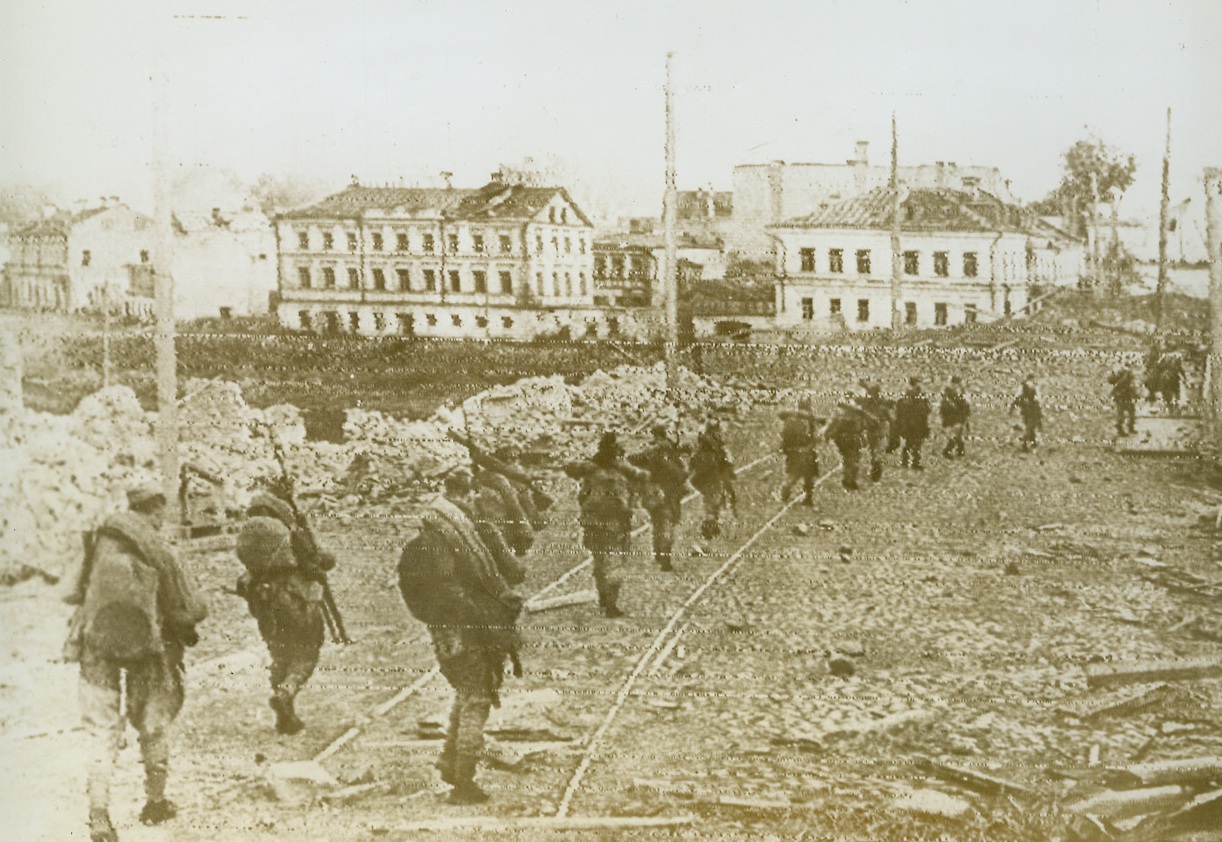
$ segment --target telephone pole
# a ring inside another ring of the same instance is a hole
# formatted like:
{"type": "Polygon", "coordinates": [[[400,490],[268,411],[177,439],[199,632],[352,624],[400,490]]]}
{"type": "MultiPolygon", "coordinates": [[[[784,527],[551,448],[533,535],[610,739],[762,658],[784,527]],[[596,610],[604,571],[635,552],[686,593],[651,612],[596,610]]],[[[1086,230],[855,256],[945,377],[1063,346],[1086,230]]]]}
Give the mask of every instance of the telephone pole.
{"type": "Polygon", "coordinates": [[[665,101],[666,127],[665,155],[666,159],[666,181],[663,212],[664,250],[665,317],[666,321],[665,355],[666,377],[668,395],[672,396],[678,384],[676,354],[678,339],[678,313],[677,248],[675,231],[677,191],[676,187],[674,101],[672,73],[674,52],[668,52],[666,66],[665,101]]]}
{"type": "Polygon", "coordinates": [[[1164,154],[1162,162],[1161,196],[1160,203],[1158,251],[1158,271],[1156,291],[1156,331],[1161,332],[1163,326],[1165,289],[1167,282],[1167,233],[1169,210],[1169,175],[1171,148],[1171,108],[1168,106],[1166,116],[1166,137],[1164,154]]]}
{"type": "Polygon", "coordinates": [[[892,212],[890,242],[891,250],[891,282],[890,287],[891,309],[891,326],[893,331],[900,331],[903,326],[903,316],[901,312],[902,287],[901,276],[902,267],[901,242],[901,201],[898,174],[898,141],[896,116],[893,110],[892,119],[891,167],[889,184],[892,195],[892,212]]]}

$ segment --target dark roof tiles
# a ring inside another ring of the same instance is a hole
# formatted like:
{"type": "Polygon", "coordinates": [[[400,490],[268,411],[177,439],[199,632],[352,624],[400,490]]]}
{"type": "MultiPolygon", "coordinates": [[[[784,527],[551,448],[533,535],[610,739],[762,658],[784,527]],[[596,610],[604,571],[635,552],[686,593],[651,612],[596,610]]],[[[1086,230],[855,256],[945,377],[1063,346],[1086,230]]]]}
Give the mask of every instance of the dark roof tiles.
{"type": "MultiPolygon", "coordinates": [[[[901,230],[913,232],[935,232],[940,231],[1030,233],[1039,226],[1034,220],[1026,220],[1020,208],[1005,203],[990,193],[970,193],[947,189],[911,189],[901,201],[901,230]]],[[[845,199],[830,202],[811,214],[791,219],[770,227],[779,228],[849,228],[887,230],[891,228],[894,193],[888,186],[845,199]]]]}

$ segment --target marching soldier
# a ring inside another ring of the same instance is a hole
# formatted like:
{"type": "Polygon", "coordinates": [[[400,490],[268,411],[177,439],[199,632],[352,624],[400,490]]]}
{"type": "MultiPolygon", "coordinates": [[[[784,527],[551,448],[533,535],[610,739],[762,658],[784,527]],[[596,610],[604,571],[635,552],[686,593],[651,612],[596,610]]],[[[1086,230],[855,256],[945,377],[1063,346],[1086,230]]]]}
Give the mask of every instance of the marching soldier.
{"type": "Polygon", "coordinates": [[[882,455],[889,438],[892,408],[889,401],[882,396],[880,384],[873,381],[861,380],[860,384],[864,393],[857,398],[856,404],[864,414],[863,421],[870,461],[870,479],[874,482],[880,481],[883,474],[883,466],[882,455]]]}
{"type": "Polygon", "coordinates": [[[862,419],[862,411],[850,402],[845,401],[838,404],[835,411],[822,432],[822,436],[834,443],[842,458],[842,486],[847,490],[859,490],[858,477],[861,450],[865,443],[865,426],[862,419]]]}
{"type": "Polygon", "coordinates": [[[785,479],[781,491],[782,502],[787,502],[794,487],[798,482],[802,482],[806,505],[813,506],[813,485],[820,472],[817,447],[819,419],[813,414],[810,397],[804,397],[799,400],[797,412],[782,412],[781,448],[785,459],[785,479]]]}
{"type": "Polygon", "coordinates": [[[1042,426],[1042,410],[1036,386],[1032,377],[1028,376],[1024,380],[1021,386],[1019,395],[1014,399],[1011,405],[1011,413],[1015,409],[1019,410],[1023,426],[1023,434],[1021,440],[1021,448],[1024,453],[1035,449],[1038,445],[1038,433],[1042,426]]]}
{"type": "Polygon", "coordinates": [[[508,660],[517,676],[522,675],[517,653],[521,642],[515,624],[525,600],[514,588],[525,580],[525,570],[499,538],[498,530],[481,527],[473,518],[475,501],[472,473],[465,467],[456,468],[446,476],[443,495],[433,502],[424,514],[419,534],[403,548],[398,570],[400,591],[412,615],[428,625],[441,673],[456,691],[443,750],[437,764],[442,780],[453,787],[448,799],[453,804],[480,804],[489,798],[474,778],[484,741],[483,730],[492,707],[499,706],[499,692],[508,660]]]}
{"type": "Polygon", "coordinates": [[[623,449],[614,432],[607,432],[599,441],[596,453],[591,459],[565,466],[565,473],[582,483],[579,493],[580,519],[583,535],[583,546],[592,553],[593,571],[601,609],[607,618],[625,616],[618,602],[622,585],[622,569],[630,551],[633,488],[644,488],[650,479],[648,473],[625,462],[623,449]]]}
{"type": "Polygon", "coordinates": [[[156,486],[140,486],[128,492],[129,511],[113,514],[89,537],[87,555],[65,600],[78,606],[64,650],[66,659],[80,662],[80,706],[91,749],[87,780],[91,842],[116,842],[117,835],[109,815],[110,785],[114,765],[124,740],[125,718],[137,729],[145,773],[146,802],[139,816],[144,824],[159,824],[175,817],[177,806],[166,797],[169,757],[169,729],[184,703],[184,649],[199,641],[195,628],[207,615],[207,607],[200,592],[187,577],[170,547],[160,535],[167,499],[156,486]]]}
{"type": "Polygon", "coordinates": [[[701,534],[707,541],[720,534],[720,514],[728,501],[733,505],[735,472],[732,460],[725,446],[719,422],[713,419],[699,436],[697,446],[691,460],[691,483],[702,496],[705,509],[705,518],[701,525],[701,534]]]}
{"type": "Polygon", "coordinates": [[[237,538],[236,553],[247,569],[238,580],[235,592],[245,600],[271,655],[270,678],[273,694],[268,701],[276,716],[275,728],[279,734],[295,735],[305,727],[295,710],[295,698],[316,669],[325,636],[326,609],[321,575],[335,567],[336,556],[319,548],[311,533],[299,526],[290,504],[266,490],[255,495],[248,508],[248,518],[237,538]]]}
{"type": "Polygon", "coordinates": [[[682,500],[688,484],[688,472],[677,444],[669,439],[666,428],[660,424],[654,426],[651,432],[653,443],[646,449],[629,457],[629,463],[648,472],[649,479],[643,503],[651,518],[654,557],[661,570],[667,572],[673,571],[673,550],[676,528],[682,516],[682,500]]]}
{"type": "Polygon", "coordinates": [[[907,468],[910,464],[913,470],[924,470],[921,461],[921,450],[924,442],[930,435],[929,416],[931,412],[930,404],[921,387],[920,378],[912,377],[905,395],[897,402],[895,414],[895,432],[902,442],[901,459],[901,466],[907,468]]]}
{"type": "Polygon", "coordinates": [[[1111,375],[1108,380],[1111,387],[1111,395],[1116,411],[1116,427],[1118,436],[1125,436],[1135,432],[1135,426],[1136,404],[1139,397],[1139,393],[1136,378],[1131,368],[1121,365],[1111,375]]]}
{"type": "Polygon", "coordinates": [[[942,453],[945,458],[965,455],[964,439],[970,423],[971,407],[963,391],[961,378],[954,375],[943,391],[939,411],[942,425],[947,434],[947,442],[942,453]]]}

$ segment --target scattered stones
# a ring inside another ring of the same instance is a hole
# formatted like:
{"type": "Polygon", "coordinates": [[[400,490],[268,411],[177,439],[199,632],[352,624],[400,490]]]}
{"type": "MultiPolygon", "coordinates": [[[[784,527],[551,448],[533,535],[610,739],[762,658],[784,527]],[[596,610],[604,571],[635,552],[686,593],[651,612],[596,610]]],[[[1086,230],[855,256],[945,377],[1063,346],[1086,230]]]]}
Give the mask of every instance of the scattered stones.
{"type": "Polygon", "coordinates": [[[793,534],[803,537],[809,536],[811,531],[809,526],[805,524],[796,524],[792,530],[793,534]]]}
{"type": "Polygon", "coordinates": [[[935,815],[953,819],[962,817],[972,810],[971,804],[965,800],[931,789],[919,789],[910,792],[894,800],[893,806],[901,810],[929,815],[935,815]]]}
{"type": "Polygon", "coordinates": [[[293,805],[301,805],[310,803],[325,793],[336,788],[339,784],[321,765],[313,761],[297,761],[271,764],[265,772],[265,778],[278,800],[293,805]]]}

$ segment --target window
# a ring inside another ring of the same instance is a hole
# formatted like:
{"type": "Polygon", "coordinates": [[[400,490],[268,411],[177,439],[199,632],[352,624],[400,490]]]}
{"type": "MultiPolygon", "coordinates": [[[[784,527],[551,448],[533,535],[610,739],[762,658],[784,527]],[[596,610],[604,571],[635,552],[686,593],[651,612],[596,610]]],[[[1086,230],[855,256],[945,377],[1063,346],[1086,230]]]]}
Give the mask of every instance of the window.
{"type": "Polygon", "coordinates": [[[323,332],[329,334],[335,334],[340,332],[341,323],[340,314],[333,311],[324,311],[322,314],[324,322],[323,327],[323,332]]]}
{"type": "Polygon", "coordinates": [[[612,278],[624,278],[625,266],[625,260],[623,255],[614,255],[612,259],[612,278]]]}
{"type": "Polygon", "coordinates": [[[915,275],[919,274],[919,253],[916,251],[903,251],[903,258],[904,274],[915,275]]]}
{"type": "Polygon", "coordinates": [[[436,326],[437,322],[437,318],[435,314],[429,313],[425,315],[426,319],[426,323],[430,326],[436,326]]]}
{"type": "Polygon", "coordinates": [[[384,313],[380,312],[376,312],[374,315],[374,320],[375,330],[379,332],[384,332],[386,325],[386,318],[384,313]]]}
{"type": "Polygon", "coordinates": [[[559,238],[554,235],[551,239],[551,245],[553,253],[559,253],[559,238]]]}
{"type": "Polygon", "coordinates": [[[355,333],[359,331],[360,327],[360,317],[358,312],[349,312],[349,323],[351,331],[355,333]]]}
{"type": "Polygon", "coordinates": [[[562,224],[567,224],[568,220],[567,207],[562,207],[560,210],[560,220],[562,224]]]}
{"type": "Polygon", "coordinates": [[[408,234],[404,232],[400,232],[396,234],[396,250],[403,252],[409,251],[409,243],[408,234]]]}
{"type": "Polygon", "coordinates": [[[937,302],[935,305],[935,316],[934,323],[938,326],[946,326],[948,319],[948,308],[946,303],[942,302],[937,302]]]}
{"type": "Polygon", "coordinates": [[[422,244],[424,253],[433,253],[435,250],[435,236],[431,233],[425,233],[423,236],[423,240],[422,244]]]}
{"type": "Polygon", "coordinates": [[[359,276],[359,270],[351,267],[347,269],[348,284],[350,289],[358,289],[360,285],[359,276]]]}
{"type": "Polygon", "coordinates": [[[297,234],[298,248],[304,250],[309,250],[309,236],[307,231],[299,231],[297,234]]]}
{"type": "Polygon", "coordinates": [[[436,270],[432,269],[424,269],[423,273],[425,288],[426,291],[432,292],[436,292],[436,270]]]}
{"type": "Polygon", "coordinates": [[[869,299],[859,299],[857,303],[857,322],[868,322],[870,318],[870,314],[869,299]]]}
{"type": "MultiPolygon", "coordinates": [[[[143,264],[148,264],[150,261],[150,252],[147,250],[140,250],[140,262],[143,264]]],[[[260,259],[266,259],[266,255],[260,255],[260,259]]]]}
{"type": "Polygon", "coordinates": [[[336,285],[336,273],[334,267],[323,267],[323,284],[325,289],[333,289],[336,285]]]}
{"type": "Polygon", "coordinates": [[[299,324],[302,330],[310,330],[312,326],[310,313],[306,310],[301,310],[299,313],[299,324]]]}
{"type": "Polygon", "coordinates": [[[856,265],[858,274],[869,274],[871,270],[870,250],[866,249],[856,250],[856,265]]]}
{"type": "Polygon", "coordinates": [[[588,287],[587,286],[587,280],[584,271],[579,273],[579,295],[584,296],[587,294],[588,287]]]}
{"type": "Polygon", "coordinates": [[[332,232],[323,232],[322,239],[322,246],[324,250],[330,250],[334,248],[334,237],[332,232]]]}
{"type": "Polygon", "coordinates": [[[801,298],[801,304],[802,320],[813,320],[814,316],[814,303],[813,298],[807,297],[801,298]]]}
{"type": "Polygon", "coordinates": [[[549,221],[552,225],[556,223],[556,208],[553,206],[549,208],[549,221]]]}
{"type": "Polygon", "coordinates": [[[410,270],[403,268],[398,268],[396,272],[399,288],[401,290],[410,290],[410,270]]]}
{"type": "Polygon", "coordinates": [[[595,279],[601,279],[606,277],[606,259],[605,255],[596,255],[594,259],[594,275],[595,279]]]}
{"type": "Polygon", "coordinates": [[[472,234],[472,246],[474,251],[481,254],[484,250],[484,237],[480,234],[472,234]]]}
{"type": "Polygon", "coordinates": [[[843,249],[830,249],[828,253],[829,267],[829,271],[833,273],[843,273],[844,269],[844,256],[843,249]]]}
{"type": "Polygon", "coordinates": [[[572,253],[572,243],[571,238],[565,236],[564,243],[565,253],[572,253]]]}
{"type": "Polygon", "coordinates": [[[91,250],[86,249],[82,251],[81,266],[86,267],[90,266],[91,262],[91,250]]]}
{"type": "Polygon", "coordinates": [[[544,295],[544,277],[542,272],[536,272],[536,281],[537,291],[540,296],[544,295]]]}
{"type": "Polygon", "coordinates": [[[978,273],[978,260],[976,252],[965,252],[963,255],[963,275],[966,277],[977,277],[978,273]]]}
{"type": "Polygon", "coordinates": [[[499,245],[501,253],[508,254],[512,252],[512,239],[511,235],[503,234],[499,236],[499,245]]]}
{"type": "Polygon", "coordinates": [[[542,253],[544,248],[544,243],[543,239],[541,235],[536,235],[536,253],[542,253]]]}
{"type": "Polygon", "coordinates": [[[301,288],[308,289],[311,287],[311,272],[309,268],[304,266],[302,267],[298,267],[298,278],[301,288]]]}
{"type": "Polygon", "coordinates": [[[462,320],[461,315],[457,314],[451,314],[451,320],[453,327],[462,327],[462,320]]]}
{"type": "Polygon", "coordinates": [[[373,271],[373,286],[375,290],[382,291],[386,290],[386,284],[385,271],[381,268],[375,268],[373,271]]]}
{"type": "Polygon", "coordinates": [[[512,294],[513,290],[513,286],[512,271],[503,270],[499,272],[500,289],[503,294],[512,294]]]}
{"type": "Polygon", "coordinates": [[[587,253],[587,241],[583,238],[578,238],[579,251],[582,255],[587,253]]]}
{"type": "Polygon", "coordinates": [[[477,328],[484,329],[488,328],[488,319],[484,316],[480,315],[475,318],[477,328]]]}
{"type": "Polygon", "coordinates": [[[374,232],[372,235],[372,248],[376,251],[382,251],[384,247],[384,240],[382,232],[374,232]]]}
{"type": "Polygon", "coordinates": [[[457,234],[449,234],[447,237],[447,248],[450,253],[458,253],[459,239],[457,234]]]}
{"type": "Polygon", "coordinates": [[[837,298],[829,299],[829,306],[830,314],[834,316],[842,313],[841,299],[837,298]]]}
{"type": "Polygon", "coordinates": [[[905,325],[916,325],[918,315],[916,302],[905,302],[905,325]]]}
{"type": "Polygon", "coordinates": [[[976,324],[978,316],[977,304],[966,304],[964,314],[964,324],[976,324]]]}
{"type": "Polygon", "coordinates": [[[573,293],[572,280],[571,272],[564,272],[565,284],[565,295],[571,297],[573,293]]]}
{"type": "Polygon", "coordinates": [[[398,322],[399,333],[406,336],[414,336],[414,315],[410,313],[401,313],[396,313],[398,322]]]}
{"type": "Polygon", "coordinates": [[[473,278],[475,293],[487,293],[487,272],[483,270],[473,270],[472,274],[473,278]]]}
{"type": "Polygon", "coordinates": [[[559,272],[553,272],[551,278],[552,282],[551,287],[551,291],[553,295],[560,295],[560,289],[559,272]]]}
{"type": "Polygon", "coordinates": [[[508,316],[502,316],[502,324],[503,328],[507,329],[511,329],[513,326],[513,319],[508,316]]]}
{"type": "Polygon", "coordinates": [[[449,270],[449,287],[450,291],[455,292],[461,291],[460,274],[459,270],[449,270]]]}
{"type": "Polygon", "coordinates": [[[356,232],[346,232],[347,243],[347,247],[349,251],[355,252],[358,247],[358,242],[356,232]]]}
{"type": "Polygon", "coordinates": [[[934,274],[939,277],[947,277],[949,274],[949,259],[948,252],[940,251],[942,252],[934,252],[934,274]]]}
{"type": "Polygon", "coordinates": [[[1007,294],[1006,298],[1004,299],[1003,306],[1003,314],[1008,317],[1012,315],[1012,304],[1007,294]]]}
{"type": "Polygon", "coordinates": [[[806,272],[815,272],[815,248],[802,248],[800,251],[800,261],[801,271],[806,272]]]}
{"type": "Polygon", "coordinates": [[[618,336],[620,332],[620,325],[618,317],[612,316],[607,318],[608,332],[609,336],[618,336]]]}

